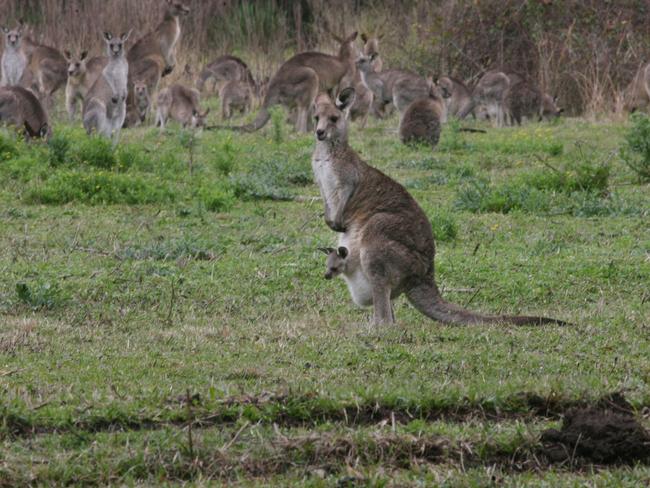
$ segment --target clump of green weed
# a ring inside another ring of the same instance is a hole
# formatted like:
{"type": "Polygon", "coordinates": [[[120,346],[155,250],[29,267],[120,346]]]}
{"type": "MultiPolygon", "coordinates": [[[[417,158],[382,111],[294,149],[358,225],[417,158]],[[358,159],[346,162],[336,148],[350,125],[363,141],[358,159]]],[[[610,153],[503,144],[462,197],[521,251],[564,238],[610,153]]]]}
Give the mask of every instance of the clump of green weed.
{"type": "Polygon", "coordinates": [[[100,136],[95,135],[81,139],[74,144],[71,156],[75,163],[87,165],[101,169],[112,169],[116,164],[116,158],[114,149],[110,140],[100,136]]]}
{"type": "Polygon", "coordinates": [[[150,172],[154,170],[154,163],[152,158],[147,155],[141,144],[124,143],[119,145],[115,152],[116,164],[117,169],[121,171],[125,171],[132,168],[141,171],[150,172]]]}
{"type": "Polygon", "coordinates": [[[451,241],[457,238],[458,232],[458,226],[452,213],[447,210],[437,210],[434,214],[429,217],[433,229],[433,233],[437,241],[451,241]]]}
{"type": "Polygon", "coordinates": [[[10,159],[0,165],[0,173],[8,179],[15,180],[25,183],[47,176],[48,171],[48,167],[41,159],[37,153],[33,151],[25,151],[24,153],[16,155],[13,159],[10,159]]]}
{"type": "Polygon", "coordinates": [[[75,201],[93,204],[135,204],[166,203],[174,200],[175,194],[168,186],[151,178],[145,179],[139,176],[131,175],[126,175],[103,171],[91,172],[87,171],[66,170],[57,172],[43,183],[32,187],[26,195],[27,202],[49,204],[63,204],[75,201]]]}
{"type": "Polygon", "coordinates": [[[632,126],[625,136],[625,145],[621,150],[621,156],[626,165],[632,169],[636,174],[640,181],[650,181],[650,116],[640,113],[634,113],[631,118],[632,126]]]}
{"type": "Polygon", "coordinates": [[[458,191],[455,203],[455,207],[462,210],[466,210],[476,213],[490,212],[505,213],[515,210],[522,210],[530,212],[539,212],[548,211],[550,204],[546,194],[538,189],[519,183],[513,183],[496,186],[481,180],[473,180],[458,191]]]}
{"type": "Polygon", "coordinates": [[[209,155],[210,161],[218,173],[226,176],[230,174],[234,168],[236,159],[237,152],[230,136],[222,144],[215,144],[209,147],[209,155]]]}
{"type": "Polygon", "coordinates": [[[199,198],[207,210],[215,212],[225,212],[230,210],[236,201],[235,192],[231,186],[226,184],[221,183],[216,185],[204,186],[199,191],[199,198]]]}
{"type": "Polygon", "coordinates": [[[230,181],[237,197],[244,200],[257,200],[261,199],[274,200],[291,200],[292,196],[288,188],[289,185],[303,185],[311,182],[311,173],[305,168],[289,162],[273,159],[260,162],[248,173],[231,176],[230,181]]]}
{"type": "Polygon", "coordinates": [[[468,145],[461,132],[461,122],[457,119],[453,118],[449,120],[446,128],[443,133],[438,149],[441,151],[460,151],[466,149],[468,145]]]}
{"type": "Polygon", "coordinates": [[[68,159],[68,155],[70,148],[70,141],[66,133],[56,132],[50,139],[47,144],[48,150],[48,161],[51,166],[55,167],[60,166],[66,163],[68,159]]]}
{"type": "Polygon", "coordinates": [[[0,161],[12,159],[18,155],[18,150],[14,141],[4,133],[0,132],[0,161]]]}
{"type": "Polygon", "coordinates": [[[48,282],[38,282],[29,284],[24,282],[16,283],[16,292],[18,300],[31,308],[35,310],[49,310],[61,305],[65,300],[63,295],[60,289],[56,283],[52,284],[48,282]]]}
{"type": "Polygon", "coordinates": [[[285,118],[285,113],[283,109],[279,107],[274,107],[270,110],[271,114],[272,132],[273,136],[273,140],[276,145],[282,144],[285,138],[284,134],[285,118]]]}

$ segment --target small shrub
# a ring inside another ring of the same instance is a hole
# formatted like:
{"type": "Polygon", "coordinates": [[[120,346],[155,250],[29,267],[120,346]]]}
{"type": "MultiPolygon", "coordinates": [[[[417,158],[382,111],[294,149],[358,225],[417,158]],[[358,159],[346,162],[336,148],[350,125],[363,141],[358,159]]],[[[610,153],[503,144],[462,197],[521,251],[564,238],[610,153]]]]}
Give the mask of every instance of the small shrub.
{"type": "Polygon", "coordinates": [[[235,193],[232,187],[225,184],[220,184],[212,186],[204,186],[199,192],[200,201],[204,204],[207,210],[215,212],[220,212],[229,211],[233,206],[235,202],[235,193]]]}
{"type": "Polygon", "coordinates": [[[84,138],[75,143],[72,152],[72,158],[75,163],[88,165],[100,169],[112,169],[116,164],[115,152],[112,146],[112,142],[108,139],[100,136],[93,136],[84,138]]]}
{"type": "Polygon", "coordinates": [[[152,180],[133,175],[125,175],[102,171],[94,172],[85,172],[70,170],[64,170],[56,173],[41,185],[32,187],[26,196],[27,202],[49,204],[63,204],[75,201],[93,204],[138,204],[161,203],[173,201],[175,196],[173,192],[165,185],[152,180]]]}
{"type": "Polygon", "coordinates": [[[522,210],[530,212],[545,212],[550,208],[549,195],[541,190],[520,183],[512,183],[504,185],[495,186],[481,180],[475,180],[463,186],[458,192],[454,207],[463,210],[467,210],[475,213],[486,212],[508,213],[514,210],[522,210]]]}
{"type": "Polygon", "coordinates": [[[121,145],[115,150],[116,166],[120,171],[125,171],[132,168],[139,171],[152,172],[155,168],[153,159],[147,155],[143,148],[140,144],[134,144],[126,143],[121,145]]]}
{"type": "Polygon", "coordinates": [[[226,141],[221,144],[216,144],[209,148],[209,155],[210,161],[218,173],[222,175],[227,176],[231,173],[234,168],[236,159],[237,152],[230,136],[226,141]]]}
{"type": "Polygon", "coordinates": [[[52,309],[62,304],[64,299],[58,285],[47,282],[41,282],[29,284],[22,282],[16,284],[16,293],[19,301],[25,304],[35,310],[52,309]]]}
{"type": "Polygon", "coordinates": [[[18,155],[18,150],[13,140],[2,132],[0,132],[0,161],[8,160],[13,158],[18,155]]]}
{"type": "Polygon", "coordinates": [[[631,116],[632,126],[625,137],[626,144],[621,150],[621,156],[626,165],[632,169],[636,174],[640,181],[650,181],[650,116],[640,113],[636,113],[631,116]]]}
{"type": "Polygon", "coordinates": [[[70,147],[70,140],[64,133],[56,132],[50,139],[47,144],[48,150],[48,161],[51,166],[56,167],[63,165],[68,161],[68,155],[70,147]]]}
{"type": "Polygon", "coordinates": [[[284,140],[285,112],[279,107],[275,107],[271,109],[271,118],[272,128],[273,140],[276,145],[282,144],[284,140]]]}
{"type": "Polygon", "coordinates": [[[266,199],[271,200],[291,200],[292,198],[287,186],[291,184],[303,185],[311,183],[312,176],[309,170],[295,163],[273,159],[260,162],[248,173],[231,176],[230,182],[237,198],[248,200],[266,199]]]}
{"type": "Polygon", "coordinates": [[[434,236],[437,241],[451,241],[457,238],[458,230],[458,226],[451,212],[447,211],[438,211],[431,216],[430,219],[433,230],[434,236]]]}

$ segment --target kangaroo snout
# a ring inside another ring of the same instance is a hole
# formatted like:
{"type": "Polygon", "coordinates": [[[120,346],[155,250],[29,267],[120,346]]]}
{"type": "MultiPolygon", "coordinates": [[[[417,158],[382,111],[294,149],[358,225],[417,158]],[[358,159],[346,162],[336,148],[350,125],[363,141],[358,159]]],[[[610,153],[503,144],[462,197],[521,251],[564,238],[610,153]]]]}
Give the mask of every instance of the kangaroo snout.
{"type": "Polygon", "coordinates": [[[331,271],[327,271],[324,276],[326,280],[331,280],[333,276],[331,271]]]}
{"type": "Polygon", "coordinates": [[[326,134],[325,130],[319,129],[316,132],[317,139],[320,141],[324,141],[326,138],[326,134]]]}

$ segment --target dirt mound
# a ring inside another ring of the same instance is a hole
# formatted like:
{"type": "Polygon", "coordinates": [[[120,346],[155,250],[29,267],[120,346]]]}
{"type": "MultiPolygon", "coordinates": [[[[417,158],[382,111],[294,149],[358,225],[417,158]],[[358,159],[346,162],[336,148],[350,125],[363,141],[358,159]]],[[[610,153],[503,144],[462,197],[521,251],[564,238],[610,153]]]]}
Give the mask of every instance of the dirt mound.
{"type": "Polygon", "coordinates": [[[617,463],[631,463],[637,461],[650,461],[650,434],[635,418],[631,407],[621,395],[614,395],[603,399],[594,407],[571,409],[565,416],[561,430],[551,429],[544,432],[541,438],[544,447],[543,451],[552,462],[572,461],[577,457],[589,462],[606,464],[617,463]]]}

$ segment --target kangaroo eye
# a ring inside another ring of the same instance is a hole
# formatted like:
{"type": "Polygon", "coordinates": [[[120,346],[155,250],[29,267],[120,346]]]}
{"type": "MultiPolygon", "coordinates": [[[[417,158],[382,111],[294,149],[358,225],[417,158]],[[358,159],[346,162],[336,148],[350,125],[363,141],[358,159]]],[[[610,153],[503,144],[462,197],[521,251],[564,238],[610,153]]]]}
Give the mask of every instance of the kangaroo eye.
{"type": "Polygon", "coordinates": [[[330,122],[335,123],[337,123],[339,121],[339,117],[337,116],[334,116],[330,117],[330,122]]]}
{"type": "Polygon", "coordinates": [[[317,114],[315,117],[314,115],[314,119],[317,123],[319,121],[319,117],[317,114]]]}

